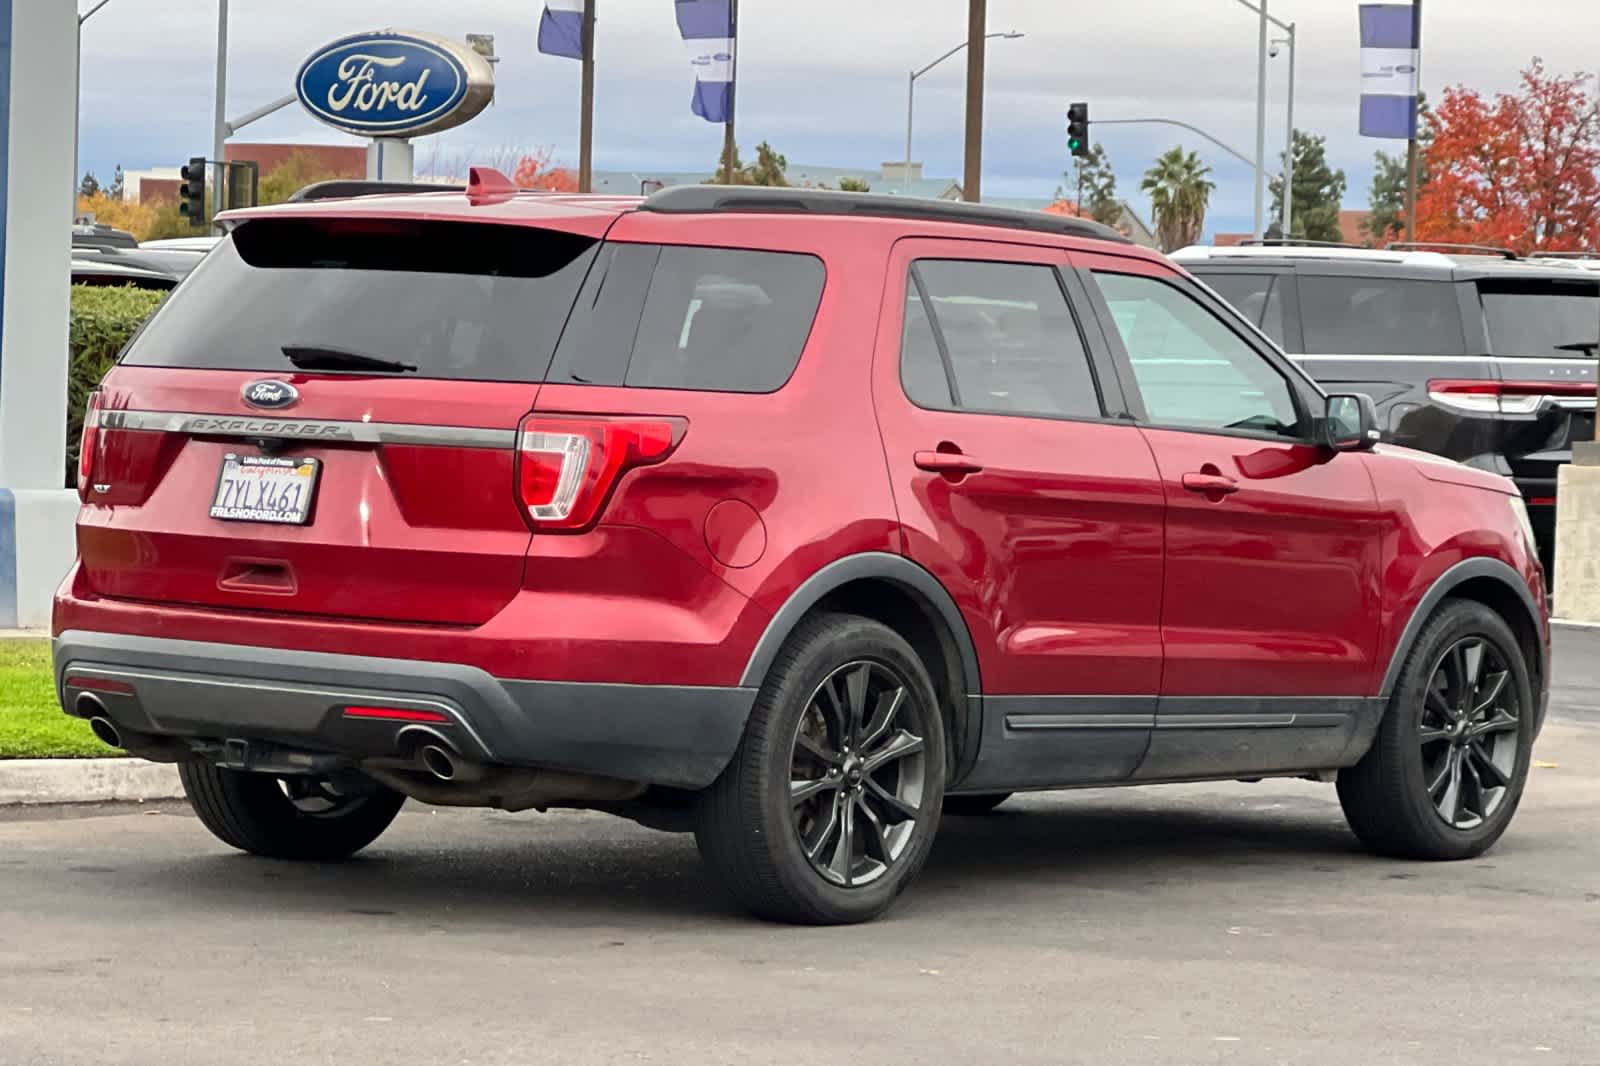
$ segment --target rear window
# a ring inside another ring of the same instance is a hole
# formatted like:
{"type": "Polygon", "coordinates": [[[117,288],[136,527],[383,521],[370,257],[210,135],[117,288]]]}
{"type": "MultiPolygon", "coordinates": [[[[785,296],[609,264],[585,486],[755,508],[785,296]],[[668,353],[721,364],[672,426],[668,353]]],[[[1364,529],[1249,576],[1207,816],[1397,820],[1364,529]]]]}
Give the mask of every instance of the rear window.
{"type": "Polygon", "coordinates": [[[535,382],[543,376],[598,244],[590,238],[535,228],[417,220],[275,219],[246,222],[204,259],[132,343],[123,361],[131,365],[281,372],[295,370],[283,347],[334,349],[412,365],[418,378],[535,382]]]}
{"type": "Polygon", "coordinates": [[[825,276],[821,260],[806,254],[685,246],[608,244],[583,292],[550,374],[550,381],[705,391],[764,393],[778,390],[791,376],[805,347],[821,298],[825,276]]]}
{"type": "Polygon", "coordinates": [[[1479,281],[1479,290],[1493,355],[1551,358],[1593,358],[1600,343],[1600,284],[1575,280],[1505,281],[1479,281]]]}
{"type": "Polygon", "coordinates": [[[1459,356],[1466,353],[1456,286],[1447,281],[1335,276],[1302,276],[1299,280],[1300,307],[1306,354],[1459,356]]]}

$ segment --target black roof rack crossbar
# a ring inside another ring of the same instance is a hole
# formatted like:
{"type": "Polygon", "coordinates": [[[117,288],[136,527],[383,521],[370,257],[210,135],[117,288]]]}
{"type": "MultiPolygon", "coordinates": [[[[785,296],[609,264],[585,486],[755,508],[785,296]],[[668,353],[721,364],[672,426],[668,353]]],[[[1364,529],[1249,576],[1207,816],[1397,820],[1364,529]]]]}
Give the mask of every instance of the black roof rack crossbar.
{"type": "Polygon", "coordinates": [[[1084,237],[1126,244],[1133,243],[1114,229],[1088,219],[949,201],[809,189],[692,185],[665,188],[648,196],[638,210],[666,214],[752,213],[804,213],[835,216],[860,216],[937,221],[1016,229],[1060,235],[1084,237]]]}
{"type": "Polygon", "coordinates": [[[1238,242],[1237,246],[1272,247],[1301,247],[1370,250],[1363,246],[1345,242],[1323,241],[1295,238],[1248,238],[1238,242]]]}
{"type": "Polygon", "coordinates": [[[310,184],[296,191],[289,198],[290,202],[300,202],[350,198],[359,196],[389,194],[412,194],[436,192],[463,192],[466,186],[423,183],[410,183],[337,179],[310,184]]]}
{"type": "Polygon", "coordinates": [[[1502,247],[1448,242],[1424,241],[1393,241],[1386,244],[1386,249],[1400,251],[1423,251],[1432,250],[1499,257],[1510,260],[1516,260],[1520,258],[1516,252],[1502,247]]]}

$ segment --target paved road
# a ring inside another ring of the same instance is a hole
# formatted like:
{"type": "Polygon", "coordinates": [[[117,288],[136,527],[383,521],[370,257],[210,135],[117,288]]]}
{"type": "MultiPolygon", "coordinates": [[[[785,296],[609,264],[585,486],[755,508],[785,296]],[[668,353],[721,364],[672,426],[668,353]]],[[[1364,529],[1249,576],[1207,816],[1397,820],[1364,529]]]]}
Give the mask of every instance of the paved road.
{"type": "Polygon", "coordinates": [[[1382,862],[1356,850],[1327,787],[1297,782],[1077,793],[1016,799],[991,818],[948,821],[926,875],[886,922],[851,930],[796,930],[746,921],[702,872],[689,839],[651,833],[602,816],[409,810],[364,858],[328,868],[240,858],[214,842],[181,807],[37,811],[0,817],[0,1064],[534,1064],[687,1063],[1062,1064],[1600,1063],[1600,700],[1600,635],[1563,635],[1555,710],[1528,798],[1510,835],[1484,859],[1449,866],[1382,862]]]}

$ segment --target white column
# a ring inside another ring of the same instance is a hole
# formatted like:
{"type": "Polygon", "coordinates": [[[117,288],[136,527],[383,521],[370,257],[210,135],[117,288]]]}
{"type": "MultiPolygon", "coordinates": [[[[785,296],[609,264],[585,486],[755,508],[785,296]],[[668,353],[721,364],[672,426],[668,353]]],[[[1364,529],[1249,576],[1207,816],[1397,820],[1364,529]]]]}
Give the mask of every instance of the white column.
{"type": "Polygon", "coordinates": [[[0,276],[0,625],[40,625],[48,623],[50,595],[72,561],[75,494],[64,489],[64,467],[70,267],[70,222],[73,212],[77,11],[61,0],[0,0],[0,18],[9,22],[0,71],[6,70],[0,130],[6,146],[0,209],[4,216],[3,243],[4,272],[0,276]]]}
{"type": "Polygon", "coordinates": [[[409,140],[394,138],[374,138],[369,141],[367,160],[367,181],[410,182],[414,179],[414,145],[409,140]]]}

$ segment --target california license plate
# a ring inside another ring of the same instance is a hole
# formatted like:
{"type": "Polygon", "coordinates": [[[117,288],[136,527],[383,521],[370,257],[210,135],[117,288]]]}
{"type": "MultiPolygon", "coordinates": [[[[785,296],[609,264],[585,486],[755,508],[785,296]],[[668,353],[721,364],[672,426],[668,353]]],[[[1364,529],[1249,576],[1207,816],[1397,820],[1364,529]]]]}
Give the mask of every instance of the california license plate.
{"type": "Polygon", "coordinates": [[[209,513],[215,519],[295,525],[308,523],[321,465],[317,459],[229,454],[224,456],[215,494],[209,513]]]}

